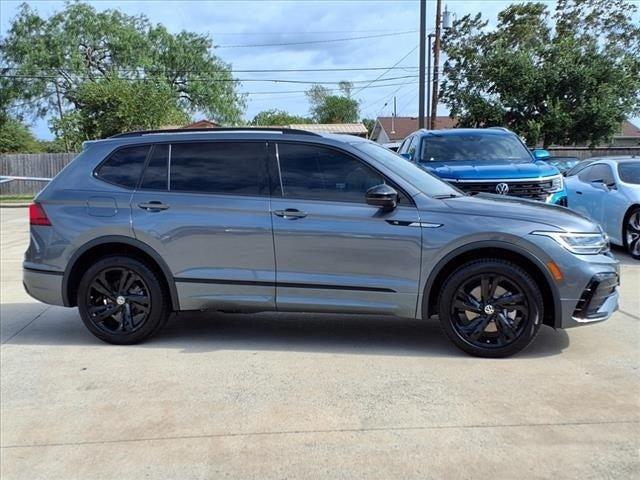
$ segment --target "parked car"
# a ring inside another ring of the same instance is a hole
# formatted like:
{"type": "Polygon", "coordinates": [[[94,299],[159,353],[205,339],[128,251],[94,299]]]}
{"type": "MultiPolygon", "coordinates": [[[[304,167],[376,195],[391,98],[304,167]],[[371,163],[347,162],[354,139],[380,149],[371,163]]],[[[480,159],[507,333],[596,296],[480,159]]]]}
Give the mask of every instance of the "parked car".
{"type": "Polygon", "coordinates": [[[324,135],[285,129],[218,129],[205,131],[138,132],[88,143],[80,155],[46,186],[30,207],[31,240],[24,261],[24,285],[29,294],[46,303],[78,308],[84,324],[98,339],[117,344],[132,344],[157,334],[172,311],[208,310],[227,312],[286,311],[361,313],[427,319],[437,314],[444,331],[458,348],[475,355],[493,357],[515,354],[532,341],[541,325],[564,328],[607,319],[617,309],[619,264],[610,253],[605,236],[595,223],[565,208],[496,195],[468,196],[381,146],[357,137],[324,135]]]}
{"type": "Polygon", "coordinates": [[[550,154],[544,150],[530,151],[518,136],[506,129],[500,128],[474,129],[461,129],[444,130],[418,130],[405,139],[397,152],[424,169],[436,175],[467,193],[494,193],[531,199],[554,204],[563,205],[567,202],[562,176],[557,168],[544,161],[550,154]]]}
{"type": "Polygon", "coordinates": [[[546,162],[554,166],[562,173],[566,172],[575,166],[582,160],[577,157],[569,156],[549,156],[548,158],[544,159],[546,162]]]}
{"type": "Polygon", "coordinates": [[[579,169],[570,171],[565,179],[568,193],[568,207],[585,215],[601,225],[610,238],[612,243],[625,247],[634,258],[640,259],[640,158],[628,157],[605,157],[589,159],[589,163],[579,169]]]}

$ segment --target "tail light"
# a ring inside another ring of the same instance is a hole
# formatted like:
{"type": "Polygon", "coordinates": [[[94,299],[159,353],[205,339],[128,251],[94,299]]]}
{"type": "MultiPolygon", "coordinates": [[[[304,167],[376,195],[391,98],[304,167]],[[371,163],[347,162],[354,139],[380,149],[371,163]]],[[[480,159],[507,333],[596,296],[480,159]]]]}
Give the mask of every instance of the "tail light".
{"type": "Polygon", "coordinates": [[[29,206],[29,217],[30,225],[45,226],[51,226],[51,223],[46,214],[43,208],[40,204],[36,203],[31,203],[29,206]]]}

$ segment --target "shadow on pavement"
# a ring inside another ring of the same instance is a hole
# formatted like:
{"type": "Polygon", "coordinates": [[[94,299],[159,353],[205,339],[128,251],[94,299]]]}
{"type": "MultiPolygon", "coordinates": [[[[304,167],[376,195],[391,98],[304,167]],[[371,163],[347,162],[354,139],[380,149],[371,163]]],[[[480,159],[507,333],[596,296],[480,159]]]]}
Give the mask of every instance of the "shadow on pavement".
{"type": "MultiPolygon", "coordinates": [[[[425,321],[412,319],[355,315],[327,315],[278,313],[242,314],[200,313],[183,313],[173,316],[160,334],[145,343],[125,348],[161,348],[180,349],[185,353],[196,353],[223,350],[294,351],[301,352],[382,355],[399,355],[433,357],[452,356],[467,356],[452,345],[440,330],[436,320],[425,321]]],[[[78,345],[111,348],[93,337],[82,324],[76,309],[54,307],[9,341],[10,345],[78,345]]],[[[569,345],[569,338],[566,332],[543,327],[534,343],[521,354],[518,358],[530,358],[557,355],[569,345]]],[[[3,304],[3,315],[10,316],[24,310],[27,304],[3,304]]]]}

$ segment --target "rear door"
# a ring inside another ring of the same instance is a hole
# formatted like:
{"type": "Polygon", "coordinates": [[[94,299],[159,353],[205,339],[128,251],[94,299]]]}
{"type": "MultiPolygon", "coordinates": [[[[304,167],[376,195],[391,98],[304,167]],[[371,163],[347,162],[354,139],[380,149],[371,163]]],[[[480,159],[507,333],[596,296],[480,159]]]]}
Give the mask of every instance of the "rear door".
{"type": "Polygon", "coordinates": [[[386,212],[365,203],[365,193],[370,187],[387,182],[381,174],[359,159],[344,151],[318,145],[280,142],[275,152],[277,168],[281,173],[280,181],[272,198],[272,214],[277,270],[277,310],[295,310],[341,312],[365,312],[413,317],[416,310],[420,270],[421,248],[421,231],[418,212],[411,199],[401,193],[400,205],[392,211],[386,212]]]}
{"type": "Polygon", "coordinates": [[[132,219],[134,232],[137,238],[154,248],[167,263],[175,279],[181,309],[262,310],[275,308],[275,269],[266,166],[266,142],[253,142],[218,141],[214,142],[184,142],[154,145],[140,185],[132,198],[132,219]]]}

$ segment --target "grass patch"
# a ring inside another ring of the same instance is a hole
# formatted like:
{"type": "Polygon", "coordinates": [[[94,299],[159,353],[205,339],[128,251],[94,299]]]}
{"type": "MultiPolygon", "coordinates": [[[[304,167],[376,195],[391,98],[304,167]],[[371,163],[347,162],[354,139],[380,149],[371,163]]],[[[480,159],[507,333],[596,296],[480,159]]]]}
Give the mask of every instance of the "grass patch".
{"type": "Polygon", "coordinates": [[[0,195],[0,203],[23,203],[32,201],[34,197],[34,195],[0,195]]]}

